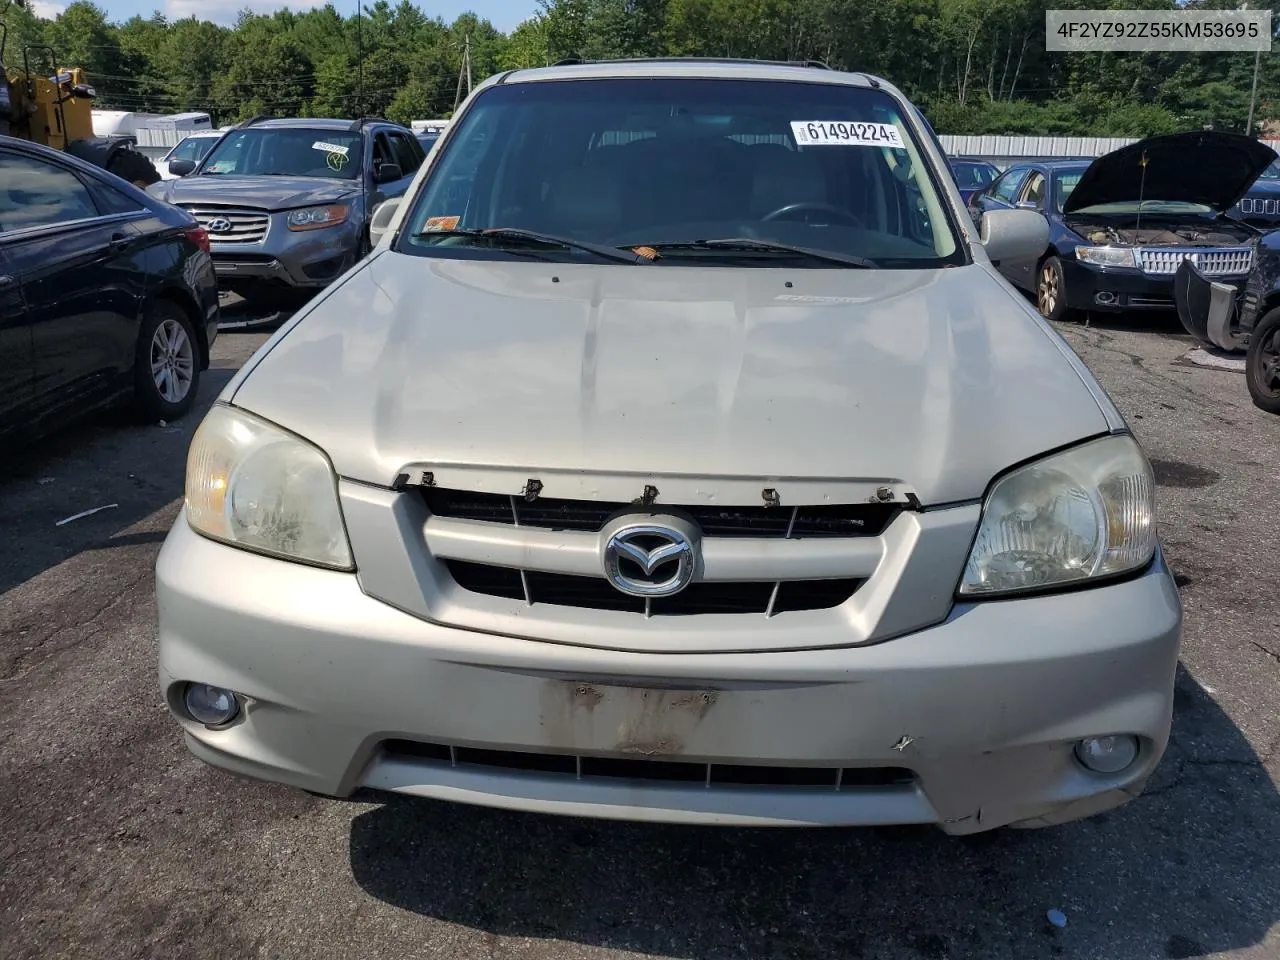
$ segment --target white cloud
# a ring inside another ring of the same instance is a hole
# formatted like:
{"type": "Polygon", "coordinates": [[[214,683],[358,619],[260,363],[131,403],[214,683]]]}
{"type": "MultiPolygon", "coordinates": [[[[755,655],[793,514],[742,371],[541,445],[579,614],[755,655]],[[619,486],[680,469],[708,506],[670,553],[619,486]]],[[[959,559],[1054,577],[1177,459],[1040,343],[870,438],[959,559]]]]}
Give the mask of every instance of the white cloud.
{"type": "Polygon", "coordinates": [[[32,0],[28,5],[29,11],[39,18],[53,20],[67,8],[65,3],[51,2],[51,0],[32,0]]]}
{"type": "Polygon", "coordinates": [[[285,7],[296,10],[305,10],[323,6],[323,0],[166,0],[164,13],[171,20],[194,17],[225,26],[234,26],[240,12],[247,9],[257,14],[270,14],[285,7]]]}

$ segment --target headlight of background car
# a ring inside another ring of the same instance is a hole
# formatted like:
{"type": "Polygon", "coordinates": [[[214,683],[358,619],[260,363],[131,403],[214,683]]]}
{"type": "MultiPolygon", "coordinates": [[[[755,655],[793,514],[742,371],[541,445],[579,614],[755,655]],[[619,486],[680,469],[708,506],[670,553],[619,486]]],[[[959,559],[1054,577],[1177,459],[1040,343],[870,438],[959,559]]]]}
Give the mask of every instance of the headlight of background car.
{"type": "Polygon", "coordinates": [[[1134,267],[1136,263],[1133,249],[1128,247],[1106,246],[1080,246],[1074,251],[1078,260],[1103,266],[1124,267],[1134,267]]]}
{"type": "Polygon", "coordinates": [[[992,488],[984,504],[979,528],[959,589],[960,596],[978,598],[1040,589],[1133,571],[1149,563],[1155,551],[1154,478],[1148,461],[1131,436],[1113,436],[1090,442],[1017,469],[1002,477],[992,488]]]}
{"type": "Polygon", "coordinates": [[[196,532],[231,545],[278,557],[343,570],[353,569],[352,556],[339,505],[336,475],[325,454],[309,443],[265,421],[233,407],[215,404],[197,430],[188,453],[185,496],[187,521],[196,532]]]}
{"type": "Polygon", "coordinates": [[[350,207],[344,204],[313,207],[291,211],[287,217],[288,229],[296,231],[317,229],[339,225],[345,221],[349,213],[350,207]]]}

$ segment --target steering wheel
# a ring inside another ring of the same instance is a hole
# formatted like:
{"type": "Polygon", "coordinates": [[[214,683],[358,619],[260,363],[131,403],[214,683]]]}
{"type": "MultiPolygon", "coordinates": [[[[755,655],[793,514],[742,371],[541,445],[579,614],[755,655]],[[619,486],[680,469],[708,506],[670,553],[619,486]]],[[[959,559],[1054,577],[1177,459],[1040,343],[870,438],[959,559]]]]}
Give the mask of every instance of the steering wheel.
{"type": "Polygon", "coordinates": [[[762,222],[767,222],[787,218],[796,213],[805,212],[818,212],[832,214],[839,220],[848,225],[862,228],[863,224],[860,218],[846,210],[829,203],[817,201],[804,201],[785,205],[762,217],[762,222]]]}

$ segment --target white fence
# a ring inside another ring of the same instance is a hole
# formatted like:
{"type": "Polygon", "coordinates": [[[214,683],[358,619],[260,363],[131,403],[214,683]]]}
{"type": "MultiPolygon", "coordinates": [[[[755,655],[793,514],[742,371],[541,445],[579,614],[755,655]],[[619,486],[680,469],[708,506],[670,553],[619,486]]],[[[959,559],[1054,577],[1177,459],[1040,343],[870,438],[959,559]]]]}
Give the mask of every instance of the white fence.
{"type": "MultiPolygon", "coordinates": [[[[946,153],[951,156],[970,156],[1000,159],[1058,158],[1087,159],[1096,158],[1136,141],[1140,138],[997,136],[971,136],[943,135],[939,138],[946,153]]],[[[1280,140],[1263,140],[1267,145],[1280,153],[1280,140]]]]}

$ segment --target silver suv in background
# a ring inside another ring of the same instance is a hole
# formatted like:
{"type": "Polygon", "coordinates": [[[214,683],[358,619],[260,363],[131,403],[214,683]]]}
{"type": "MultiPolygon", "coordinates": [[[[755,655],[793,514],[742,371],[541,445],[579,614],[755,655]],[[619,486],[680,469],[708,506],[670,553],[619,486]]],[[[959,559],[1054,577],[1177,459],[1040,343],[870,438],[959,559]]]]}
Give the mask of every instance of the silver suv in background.
{"type": "Polygon", "coordinates": [[[442,139],[411,194],[375,212],[375,252],[291,319],[230,382],[191,442],[184,508],[158,558],[160,688],[192,752],[215,766],[331,795],[368,788],[548,813],[738,825],[934,823],[949,833],[1060,823],[1118,805],[1139,792],[1167,746],[1181,626],[1180,598],[1157,543],[1152,469],[1118,411],[1068,345],[993,269],[990,260],[1032,255],[1048,242],[1044,218],[1029,210],[992,211],[975,235],[943,157],[918,111],[885,80],[798,65],[686,60],[581,64],[503,73],[480,86],[442,139]]]}
{"type": "Polygon", "coordinates": [[[426,155],[410,130],[381,120],[256,119],[225,133],[200,160],[176,159],[168,164],[175,178],[152,186],[151,193],[192,213],[209,234],[213,258],[220,285],[262,305],[294,295],[310,296],[349,269],[369,251],[369,214],[379,202],[403,195],[426,155]]]}

